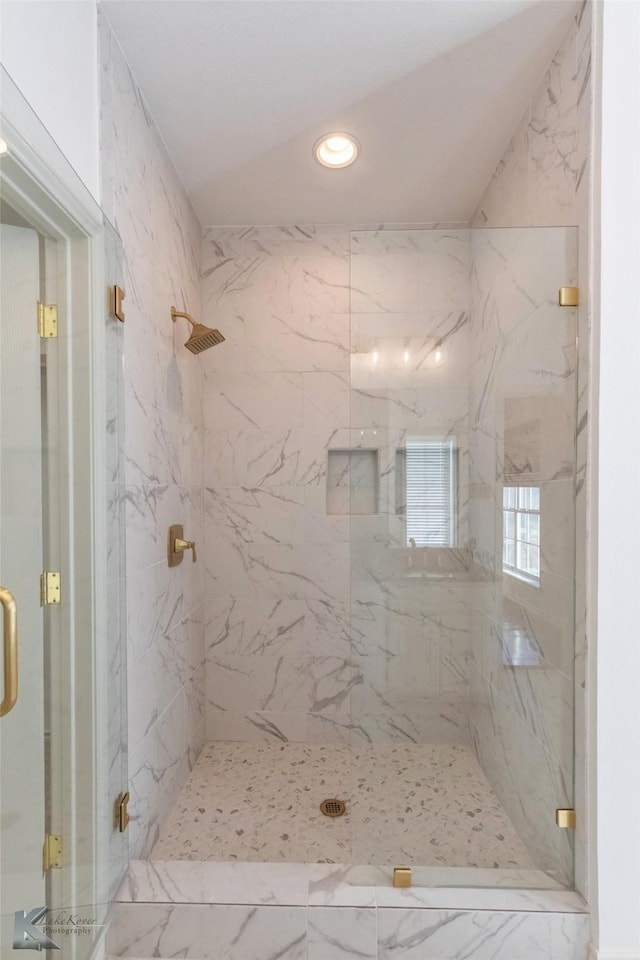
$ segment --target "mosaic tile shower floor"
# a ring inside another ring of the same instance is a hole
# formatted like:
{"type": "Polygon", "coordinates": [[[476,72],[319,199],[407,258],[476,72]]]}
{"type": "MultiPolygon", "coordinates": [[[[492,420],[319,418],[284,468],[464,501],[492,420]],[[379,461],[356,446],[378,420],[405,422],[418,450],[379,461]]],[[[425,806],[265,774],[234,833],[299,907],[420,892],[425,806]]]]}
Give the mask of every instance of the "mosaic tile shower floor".
{"type": "Polygon", "coordinates": [[[197,860],[291,862],[386,863],[507,868],[532,866],[531,860],[469,748],[461,745],[396,745],[360,747],[290,743],[209,742],[205,747],[162,830],[150,858],[156,860],[197,860]],[[318,808],[323,799],[335,797],[346,801],[347,811],[341,818],[326,818],[318,808]]]}

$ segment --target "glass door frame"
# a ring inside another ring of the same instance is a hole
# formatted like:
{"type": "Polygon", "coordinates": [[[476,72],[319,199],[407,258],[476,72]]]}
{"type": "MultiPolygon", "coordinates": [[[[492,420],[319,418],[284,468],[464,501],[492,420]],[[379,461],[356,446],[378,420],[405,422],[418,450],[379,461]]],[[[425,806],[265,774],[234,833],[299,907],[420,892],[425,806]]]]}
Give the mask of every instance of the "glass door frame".
{"type": "MultiPolygon", "coordinates": [[[[67,604],[59,625],[65,639],[63,668],[69,708],[64,733],[65,768],[62,775],[65,798],[63,817],[64,868],[52,878],[50,911],[61,909],[88,917],[97,929],[88,940],[94,948],[119,879],[108,866],[113,857],[114,817],[109,787],[107,659],[107,551],[105,353],[106,347],[105,320],[104,225],[102,212],[5,71],[0,67],[0,133],[9,150],[0,160],[0,187],[3,198],[29,221],[42,236],[55,239],[58,250],[58,310],[62,321],[58,346],[65,383],[59,393],[61,473],[66,470],[67,485],[60,498],[61,568],[67,571],[67,604]]],[[[86,956],[86,948],[68,938],[59,957],[86,956]]],[[[126,865],[126,833],[117,844],[122,864],[126,865]]],[[[125,707],[122,703],[121,727],[125,720],[125,707]]]]}

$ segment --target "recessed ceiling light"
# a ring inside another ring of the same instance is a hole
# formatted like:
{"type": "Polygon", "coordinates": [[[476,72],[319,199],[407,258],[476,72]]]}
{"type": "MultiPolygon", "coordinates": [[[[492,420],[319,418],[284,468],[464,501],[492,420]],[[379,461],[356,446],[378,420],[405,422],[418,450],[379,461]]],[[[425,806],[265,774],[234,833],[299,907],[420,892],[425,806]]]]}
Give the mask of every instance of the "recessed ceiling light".
{"type": "Polygon", "coordinates": [[[337,132],[324,135],[314,143],[313,153],[318,162],[327,167],[340,168],[345,167],[354,162],[358,155],[359,145],[354,137],[346,133],[337,132]]]}

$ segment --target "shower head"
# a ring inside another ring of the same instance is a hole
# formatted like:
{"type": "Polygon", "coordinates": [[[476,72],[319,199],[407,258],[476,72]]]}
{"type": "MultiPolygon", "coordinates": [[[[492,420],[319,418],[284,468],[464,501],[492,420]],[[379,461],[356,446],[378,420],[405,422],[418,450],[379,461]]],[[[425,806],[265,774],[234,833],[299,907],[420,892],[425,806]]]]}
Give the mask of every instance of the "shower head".
{"type": "Polygon", "coordinates": [[[225,340],[224,336],[216,329],[210,328],[203,324],[198,323],[187,313],[176,310],[172,305],[171,312],[172,319],[175,324],[178,317],[186,319],[192,326],[192,330],[190,335],[184,346],[194,354],[198,354],[209,348],[218,344],[225,340]]]}
{"type": "Polygon", "coordinates": [[[224,341],[225,337],[216,329],[209,328],[206,325],[195,323],[188,339],[183,345],[193,353],[197,354],[224,341]]]}

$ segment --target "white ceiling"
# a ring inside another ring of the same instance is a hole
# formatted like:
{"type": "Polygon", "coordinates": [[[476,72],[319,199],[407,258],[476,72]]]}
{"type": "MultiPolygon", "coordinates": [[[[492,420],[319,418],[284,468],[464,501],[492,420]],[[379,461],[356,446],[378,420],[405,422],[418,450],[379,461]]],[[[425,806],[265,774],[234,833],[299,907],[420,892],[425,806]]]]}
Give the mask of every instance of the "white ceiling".
{"type": "Polygon", "coordinates": [[[469,219],[526,106],[576,12],[579,0],[103,0],[103,6],[144,94],[202,224],[387,223],[462,221],[469,219]],[[343,129],[357,136],[362,152],[354,166],[337,171],[323,168],[312,159],[311,147],[320,134],[343,129]]]}

